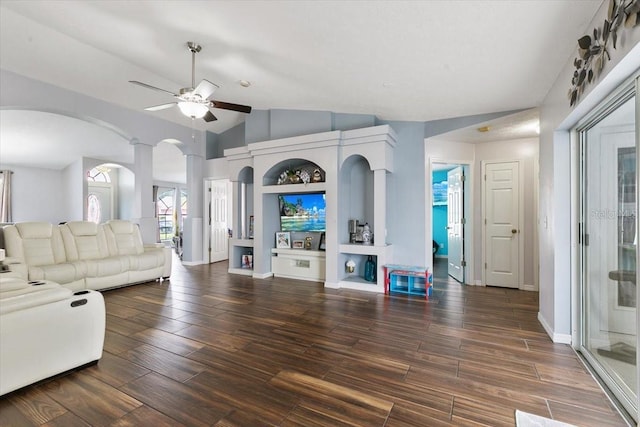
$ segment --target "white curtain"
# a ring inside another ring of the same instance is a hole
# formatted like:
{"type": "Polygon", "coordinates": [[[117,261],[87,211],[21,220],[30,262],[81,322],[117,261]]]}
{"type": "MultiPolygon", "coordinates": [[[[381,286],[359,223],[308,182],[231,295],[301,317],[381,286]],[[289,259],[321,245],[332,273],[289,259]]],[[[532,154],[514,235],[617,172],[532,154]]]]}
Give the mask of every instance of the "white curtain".
{"type": "Polygon", "coordinates": [[[11,214],[11,176],[13,172],[8,170],[0,171],[0,223],[6,223],[12,221],[11,214]]]}

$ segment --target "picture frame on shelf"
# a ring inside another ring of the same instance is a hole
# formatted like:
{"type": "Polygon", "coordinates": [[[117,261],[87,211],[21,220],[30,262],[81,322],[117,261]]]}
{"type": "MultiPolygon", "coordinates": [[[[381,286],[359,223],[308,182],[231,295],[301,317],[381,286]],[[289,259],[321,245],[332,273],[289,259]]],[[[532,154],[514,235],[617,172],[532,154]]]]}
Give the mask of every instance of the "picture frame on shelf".
{"type": "Polygon", "coordinates": [[[253,239],[254,235],[254,217],[252,214],[249,218],[249,236],[247,236],[251,239],[253,239]]]}
{"type": "Polygon", "coordinates": [[[304,241],[302,240],[294,240],[292,243],[292,248],[297,249],[303,249],[304,247],[304,241]]]}
{"type": "Polygon", "coordinates": [[[326,249],[325,237],[325,233],[321,233],[319,240],[319,247],[318,247],[320,251],[325,251],[326,249]]]}
{"type": "Polygon", "coordinates": [[[253,256],[249,254],[246,254],[242,256],[242,263],[241,267],[244,269],[252,269],[253,267],[253,256]]]}
{"type": "Polygon", "coordinates": [[[281,232],[276,232],[276,248],[280,249],[283,248],[291,248],[291,241],[290,232],[286,232],[280,231],[281,232]]]}

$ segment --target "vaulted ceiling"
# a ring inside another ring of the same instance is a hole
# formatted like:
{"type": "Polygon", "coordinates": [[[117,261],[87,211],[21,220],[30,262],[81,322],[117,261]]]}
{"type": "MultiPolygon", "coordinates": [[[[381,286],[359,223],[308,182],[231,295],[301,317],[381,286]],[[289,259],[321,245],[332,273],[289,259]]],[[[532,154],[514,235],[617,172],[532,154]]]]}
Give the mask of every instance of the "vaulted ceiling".
{"type": "MultiPolygon", "coordinates": [[[[256,109],[293,109],[372,114],[384,120],[422,121],[538,107],[553,84],[600,5],[602,0],[506,1],[128,1],[1,0],[0,7],[0,68],[91,96],[133,110],[173,101],[170,95],[133,85],[127,80],[137,80],[172,91],[191,85],[191,57],[185,42],[194,40],[204,47],[196,58],[195,83],[205,78],[220,86],[212,98],[252,106],[256,109]],[[251,83],[248,88],[239,84],[243,80],[251,83]]],[[[196,128],[219,133],[245,120],[242,113],[214,110],[219,120],[208,124],[200,120],[195,123],[196,128]]],[[[188,126],[192,123],[175,108],[149,114],[188,126]]],[[[2,139],[10,122],[2,119],[2,139]]]]}

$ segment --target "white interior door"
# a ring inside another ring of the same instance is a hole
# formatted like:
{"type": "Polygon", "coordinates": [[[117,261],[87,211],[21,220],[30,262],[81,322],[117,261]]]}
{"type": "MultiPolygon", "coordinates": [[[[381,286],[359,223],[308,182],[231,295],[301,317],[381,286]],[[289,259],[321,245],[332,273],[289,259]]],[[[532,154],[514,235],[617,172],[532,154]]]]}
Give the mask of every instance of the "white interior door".
{"type": "Polygon", "coordinates": [[[209,262],[216,262],[228,259],[228,180],[214,180],[210,182],[210,190],[211,194],[209,214],[210,218],[210,237],[209,262]]]}
{"type": "Polygon", "coordinates": [[[448,171],[447,178],[448,185],[447,190],[447,227],[448,249],[448,274],[457,281],[464,283],[464,249],[464,222],[463,195],[464,175],[462,167],[460,166],[448,171]]]}
{"type": "Polygon", "coordinates": [[[489,286],[497,286],[513,288],[519,288],[520,254],[520,213],[519,162],[504,162],[502,163],[487,163],[485,169],[484,193],[485,235],[484,247],[485,261],[485,284],[489,286]]]}

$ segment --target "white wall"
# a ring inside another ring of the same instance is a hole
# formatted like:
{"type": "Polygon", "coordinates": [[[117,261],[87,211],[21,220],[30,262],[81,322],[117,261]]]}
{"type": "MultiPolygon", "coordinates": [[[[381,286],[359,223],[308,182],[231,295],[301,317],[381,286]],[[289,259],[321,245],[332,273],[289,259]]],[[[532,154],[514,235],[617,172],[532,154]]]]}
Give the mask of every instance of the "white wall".
{"type": "Polygon", "coordinates": [[[63,185],[60,171],[48,169],[12,166],[1,164],[0,169],[7,169],[13,171],[11,186],[12,190],[12,222],[37,221],[44,221],[56,224],[67,220],[65,195],[62,190],[63,185]]]}
{"type": "MultiPolygon", "coordinates": [[[[60,222],[84,219],[86,212],[85,194],[86,190],[86,182],[83,161],[79,160],[62,170],[26,167],[0,164],[0,169],[8,169],[14,171],[12,178],[12,206],[13,222],[36,221],[43,221],[56,224],[60,222]]],[[[121,219],[131,219],[131,202],[133,195],[133,173],[127,169],[115,169],[119,172],[117,181],[119,187],[116,216],[121,219]]]]}
{"type": "Polygon", "coordinates": [[[135,192],[135,176],[132,171],[126,168],[121,168],[117,170],[116,168],[118,177],[118,187],[117,191],[118,197],[118,210],[116,213],[118,219],[130,220],[132,219],[133,205],[133,200],[135,192]]]}
{"type": "MultiPolygon", "coordinates": [[[[569,342],[576,325],[571,323],[572,269],[572,258],[571,217],[572,203],[571,186],[572,180],[571,169],[570,129],[582,118],[640,66],[640,26],[631,29],[620,28],[617,49],[609,48],[611,59],[605,66],[602,75],[587,87],[576,107],[570,107],[567,94],[575,67],[573,63],[578,48],[570,58],[543,102],[541,109],[540,160],[539,246],[540,266],[539,272],[540,292],[540,306],[539,319],[555,342],[569,342]]],[[[584,30],[584,34],[591,34],[595,27],[601,28],[609,2],[604,2],[591,24],[584,30]]]]}
{"type": "Polygon", "coordinates": [[[87,197],[86,180],[83,175],[84,167],[82,158],[69,165],[61,171],[62,181],[61,192],[66,203],[65,221],[80,221],[85,219],[86,206],[85,201],[87,197]]]}
{"type": "MultiPolygon", "coordinates": [[[[536,226],[536,217],[533,213],[535,204],[535,169],[538,156],[538,138],[523,139],[473,144],[442,141],[435,138],[425,139],[425,149],[427,164],[427,188],[431,188],[431,172],[429,168],[430,163],[439,162],[461,164],[469,164],[471,168],[471,181],[469,186],[472,194],[468,204],[472,211],[466,210],[465,217],[473,219],[470,225],[466,230],[465,245],[473,248],[472,254],[466,253],[469,270],[465,282],[469,284],[478,283],[482,277],[482,217],[481,196],[482,192],[481,161],[519,160],[523,163],[524,215],[523,233],[524,241],[524,275],[522,283],[527,289],[536,289],[535,271],[536,265],[534,251],[536,240],[534,233],[536,226]]],[[[427,208],[425,218],[426,224],[432,224],[431,210],[427,208]]],[[[427,226],[426,242],[431,242],[432,238],[431,226],[427,226]]],[[[427,195],[426,204],[430,201],[427,195]]]]}

